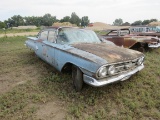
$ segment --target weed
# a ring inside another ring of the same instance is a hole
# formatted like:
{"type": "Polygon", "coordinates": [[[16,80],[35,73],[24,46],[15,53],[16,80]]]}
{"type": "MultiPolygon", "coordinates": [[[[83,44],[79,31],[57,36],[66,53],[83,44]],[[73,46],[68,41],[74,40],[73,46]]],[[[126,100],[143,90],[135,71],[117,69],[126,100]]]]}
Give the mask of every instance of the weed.
{"type": "Polygon", "coordinates": [[[81,93],[77,93],[73,88],[72,83],[71,76],[67,74],[62,74],[58,72],[51,66],[44,62],[35,55],[33,51],[28,50],[24,45],[25,37],[9,37],[5,38],[0,38],[0,83],[0,119],[8,120],[9,119],[36,119],[36,112],[41,108],[37,106],[44,105],[49,102],[58,101],[62,104],[66,112],[66,119],[83,119],[88,120],[107,119],[111,120],[118,119],[160,119],[160,93],[159,95],[160,87],[160,60],[160,49],[155,49],[149,52],[145,53],[146,58],[144,63],[145,67],[143,70],[136,74],[128,80],[123,82],[113,84],[99,88],[95,88],[87,85],[85,85],[81,93]]]}
{"type": "Polygon", "coordinates": [[[35,29],[6,29],[5,31],[1,29],[0,30],[0,34],[4,34],[4,36],[6,31],[7,35],[9,33],[16,33],[29,32],[37,32],[41,29],[39,28],[35,29]]]}

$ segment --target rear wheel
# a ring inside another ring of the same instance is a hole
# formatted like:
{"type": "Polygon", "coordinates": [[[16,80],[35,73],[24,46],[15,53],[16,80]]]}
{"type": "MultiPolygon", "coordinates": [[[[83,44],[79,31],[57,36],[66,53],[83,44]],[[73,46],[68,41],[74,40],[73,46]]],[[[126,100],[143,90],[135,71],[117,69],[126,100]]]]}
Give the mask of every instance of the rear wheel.
{"type": "Polygon", "coordinates": [[[79,68],[77,66],[73,65],[72,68],[72,78],[74,87],[77,92],[81,91],[83,86],[83,74],[79,68]]]}
{"type": "Polygon", "coordinates": [[[139,51],[143,53],[145,52],[145,48],[143,47],[139,47],[138,50],[139,51]]]}
{"type": "Polygon", "coordinates": [[[148,44],[139,42],[137,43],[130,48],[144,53],[145,51],[146,53],[147,48],[148,50],[147,46],[147,45],[148,44]]]}

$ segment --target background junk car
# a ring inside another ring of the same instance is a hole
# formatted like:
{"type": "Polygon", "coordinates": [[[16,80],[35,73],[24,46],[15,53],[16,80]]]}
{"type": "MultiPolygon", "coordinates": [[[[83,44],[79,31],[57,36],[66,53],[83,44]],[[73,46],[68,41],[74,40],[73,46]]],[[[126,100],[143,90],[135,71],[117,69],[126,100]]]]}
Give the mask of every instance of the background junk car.
{"type": "Polygon", "coordinates": [[[129,28],[131,32],[131,33],[135,34],[139,36],[148,36],[159,37],[160,39],[160,26],[134,26],[129,28]]]}
{"type": "Polygon", "coordinates": [[[100,31],[98,35],[102,38],[104,38],[104,39],[112,42],[118,46],[119,46],[132,49],[137,50],[141,52],[143,52],[149,49],[150,48],[156,48],[160,47],[160,39],[156,37],[146,36],[138,36],[135,34],[130,34],[130,30],[128,29],[108,29],[110,30],[106,30],[100,31]]]}
{"type": "Polygon", "coordinates": [[[134,74],[144,68],[143,62],[144,58],[143,54],[137,51],[132,50],[118,47],[116,46],[108,45],[102,42],[93,31],[75,28],[67,27],[53,27],[40,31],[37,37],[28,37],[28,39],[25,43],[27,47],[34,50],[37,56],[38,56],[45,61],[56,68],[58,71],[72,70],[72,77],[74,86],[77,92],[81,90],[84,82],[92,86],[98,87],[102,86],[118,81],[122,81],[127,79],[134,74]]]}

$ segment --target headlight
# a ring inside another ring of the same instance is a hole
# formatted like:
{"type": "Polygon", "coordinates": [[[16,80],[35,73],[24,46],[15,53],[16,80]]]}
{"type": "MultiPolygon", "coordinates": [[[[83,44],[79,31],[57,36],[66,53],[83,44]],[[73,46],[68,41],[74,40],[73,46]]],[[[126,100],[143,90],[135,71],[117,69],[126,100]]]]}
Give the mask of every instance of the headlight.
{"type": "Polygon", "coordinates": [[[137,64],[137,65],[141,65],[143,63],[144,57],[142,57],[138,59],[137,64]]]}
{"type": "Polygon", "coordinates": [[[102,67],[99,69],[98,76],[101,77],[105,77],[107,73],[107,71],[106,67],[102,67]]]}
{"type": "Polygon", "coordinates": [[[115,72],[115,66],[113,65],[108,68],[108,73],[109,75],[113,75],[115,72]]]}

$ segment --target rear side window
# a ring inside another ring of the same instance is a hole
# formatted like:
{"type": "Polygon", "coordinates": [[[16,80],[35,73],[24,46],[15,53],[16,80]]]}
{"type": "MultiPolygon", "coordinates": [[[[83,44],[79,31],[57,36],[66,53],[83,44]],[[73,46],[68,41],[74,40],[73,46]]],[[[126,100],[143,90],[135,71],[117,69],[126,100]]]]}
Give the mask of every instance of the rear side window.
{"type": "Polygon", "coordinates": [[[45,40],[47,40],[48,32],[49,31],[42,31],[40,37],[40,39],[45,40]]]}
{"type": "Polygon", "coordinates": [[[55,42],[56,38],[56,31],[49,31],[48,40],[48,41],[53,42],[55,42]]]}

